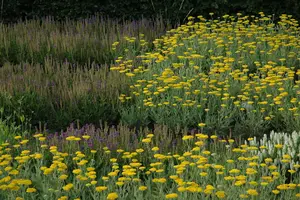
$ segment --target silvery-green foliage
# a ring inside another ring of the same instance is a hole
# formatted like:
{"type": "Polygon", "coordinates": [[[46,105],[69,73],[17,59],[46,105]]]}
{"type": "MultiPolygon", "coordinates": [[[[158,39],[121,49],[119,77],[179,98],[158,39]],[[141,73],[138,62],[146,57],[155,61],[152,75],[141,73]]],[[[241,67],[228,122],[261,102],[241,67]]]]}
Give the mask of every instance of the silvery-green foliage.
{"type": "Polygon", "coordinates": [[[290,134],[288,133],[276,132],[272,131],[269,135],[269,136],[265,134],[262,138],[258,140],[258,138],[254,137],[253,140],[249,141],[245,141],[245,144],[247,144],[250,146],[254,146],[258,147],[258,150],[252,151],[253,155],[255,154],[259,156],[260,160],[262,160],[268,157],[269,157],[273,158],[275,162],[279,162],[282,158],[282,156],[287,154],[291,156],[292,163],[289,165],[293,166],[294,164],[299,162],[300,154],[300,132],[295,131],[290,134]],[[276,148],[275,145],[277,145],[280,144],[284,146],[281,148],[276,148]],[[259,148],[263,146],[266,148],[259,148]]]}

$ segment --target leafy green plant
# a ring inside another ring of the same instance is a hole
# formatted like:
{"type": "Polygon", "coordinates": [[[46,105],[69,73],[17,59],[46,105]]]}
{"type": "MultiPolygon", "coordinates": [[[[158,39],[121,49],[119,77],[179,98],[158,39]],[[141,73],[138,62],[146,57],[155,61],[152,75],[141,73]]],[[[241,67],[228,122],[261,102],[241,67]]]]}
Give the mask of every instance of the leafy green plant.
{"type": "Polygon", "coordinates": [[[26,117],[22,114],[21,116],[19,113],[15,112],[13,114],[9,115],[5,114],[6,113],[4,108],[2,106],[0,109],[0,143],[4,143],[7,141],[11,140],[17,135],[21,135],[25,136],[29,134],[30,128],[29,120],[25,118],[26,117]],[[20,122],[20,124],[19,125],[15,122],[20,122]]]}

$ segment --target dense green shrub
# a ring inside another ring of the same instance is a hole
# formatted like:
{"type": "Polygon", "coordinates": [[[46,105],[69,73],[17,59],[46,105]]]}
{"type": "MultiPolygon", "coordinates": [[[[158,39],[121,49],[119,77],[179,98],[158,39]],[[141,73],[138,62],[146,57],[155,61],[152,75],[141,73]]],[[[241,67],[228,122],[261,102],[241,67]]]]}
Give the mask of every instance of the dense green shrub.
{"type": "Polygon", "coordinates": [[[143,16],[149,18],[161,14],[164,18],[169,19],[175,22],[181,21],[185,19],[187,15],[208,15],[209,12],[213,12],[219,15],[228,14],[232,14],[238,12],[242,12],[245,14],[253,14],[262,11],[269,14],[277,14],[288,13],[293,15],[299,19],[300,15],[300,2],[296,0],[241,0],[167,0],[163,1],[155,0],[127,0],[121,1],[117,0],[105,1],[88,0],[84,1],[72,0],[55,0],[51,1],[39,0],[13,0],[11,1],[3,1],[3,5],[1,12],[2,20],[7,21],[15,21],[21,18],[30,18],[48,16],[53,16],[59,20],[66,18],[79,18],[88,16],[96,13],[100,13],[118,18],[139,18],[143,16]]]}

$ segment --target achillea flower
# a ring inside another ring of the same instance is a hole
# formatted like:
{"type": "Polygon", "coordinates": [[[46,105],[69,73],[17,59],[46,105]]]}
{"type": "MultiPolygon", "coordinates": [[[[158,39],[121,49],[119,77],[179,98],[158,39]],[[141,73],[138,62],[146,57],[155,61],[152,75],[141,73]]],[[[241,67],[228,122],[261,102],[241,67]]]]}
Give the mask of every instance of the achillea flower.
{"type": "Polygon", "coordinates": [[[199,127],[203,127],[207,125],[204,123],[199,123],[198,125],[199,127]]]}
{"type": "Polygon", "coordinates": [[[36,192],[36,189],[34,188],[27,188],[26,191],[28,193],[32,193],[36,192]]]}
{"type": "Polygon", "coordinates": [[[283,145],[281,144],[280,144],[273,145],[276,147],[274,148],[281,149],[283,148],[283,145]]]}
{"type": "Polygon", "coordinates": [[[60,180],[64,180],[68,178],[68,175],[64,174],[59,177],[60,180]]]}
{"type": "Polygon", "coordinates": [[[193,139],[195,137],[191,135],[186,135],[182,137],[182,140],[186,140],[193,139]]]}
{"type": "Polygon", "coordinates": [[[273,193],[276,195],[280,193],[280,191],[278,190],[272,190],[272,194],[273,193]]]}
{"type": "Polygon", "coordinates": [[[73,184],[71,183],[68,184],[64,186],[63,185],[63,190],[68,191],[73,188],[73,184]]]}
{"type": "Polygon", "coordinates": [[[142,142],[143,143],[150,143],[151,141],[151,139],[149,138],[145,138],[147,139],[143,139],[142,142]]]}
{"type": "Polygon", "coordinates": [[[174,193],[170,193],[172,194],[168,194],[164,197],[166,197],[166,199],[173,199],[178,197],[178,194],[174,193]]]}
{"type": "Polygon", "coordinates": [[[83,135],[82,138],[86,140],[87,140],[91,137],[88,135],[83,135]]]}
{"type": "Polygon", "coordinates": [[[258,194],[258,192],[254,189],[249,189],[247,190],[247,194],[248,194],[252,196],[257,196],[258,194]]]}
{"type": "Polygon", "coordinates": [[[217,197],[221,199],[224,198],[226,197],[224,196],[226,196],[224,191],[217,191],[216,194],[217,197]]]}
{"type": "Polygon", "coordinates": [[[81,173],[81,169],[74,169],[72,172],[75,174],[80,174],[81,173]]]}
{"type": "Polygon", "coordinates": [[[118,198],[118,194],[114,192],[115,193],[109,193],[107,197],[107,200],[114,200],[118,198]]]}
{"type": "Polygon", "coordinates": [[[104,191],[108,189],[106,186],[99,186],[95,188],[97,192],[99,192],[104,191]]]}
{"type": "Polygon", "coordinates": [[[140,191],[144,191],[148,188],[145,186],[140,186],[139,189],[140,191]]]}

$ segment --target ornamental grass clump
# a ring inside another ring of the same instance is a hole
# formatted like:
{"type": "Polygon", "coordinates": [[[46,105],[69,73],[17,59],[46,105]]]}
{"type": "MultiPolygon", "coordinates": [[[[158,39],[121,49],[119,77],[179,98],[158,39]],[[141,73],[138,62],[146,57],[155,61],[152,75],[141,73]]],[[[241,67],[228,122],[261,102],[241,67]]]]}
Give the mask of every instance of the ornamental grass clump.
{"type": "Polygon", "coordinates": [[[7,117],[15,112],[20,112],[27,118],[31,120],[32,125],[36,126],[40,123],[47,123],[47,127],[54,130],[61,130],[75,120],[80,120],[81,124],[88,123],[98,124],[100,119],[112,122],[118,120],[118,98],[119,94],[128,90],[127,79],[116,72],[109,72],[109,66],[93,63],[82,65],[75,65],[69,62],[59,62],[53,59],[45,59],[44,65],[24,63],[18,65],[14,65],[7,63],[2,67],[0,67],[0,106],[5,108],[4,116],[7,117]]]}
{"type": "MultiPolygon", "coordinates": [[[[10,25],[0,23],[0,67],[6,62],[15,64],[19,64],[23,62],[37,63],[44,64],[45,58],[52,58],[58,61],[62,62],[66,60],[72,63],[78,63],[82,65],[90,62],[94,62],[98,64],[110,64],[115,57],[112,45],[115,40],[119,40],[119,46],[123,47],[125,43],[124,36],[136,37],[139,38],[139,33],[144,33],[144,39],[150,41],[158,37],[171,27],[169,24],[164,22],[160,16],[152,20],[143,19],[137,20],[126,20],[120,21],[97,15],[89,18],[78,20],[63,20],[59,22],[50,17],[33,20],[28,20],[10,25]]],[[[145,48],[152,48],[145,41],[141,45],[137,44],[135,46],[136,50],[141,50],[145,48]]]]}

